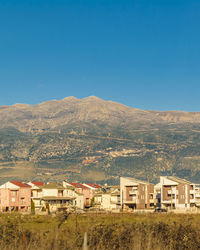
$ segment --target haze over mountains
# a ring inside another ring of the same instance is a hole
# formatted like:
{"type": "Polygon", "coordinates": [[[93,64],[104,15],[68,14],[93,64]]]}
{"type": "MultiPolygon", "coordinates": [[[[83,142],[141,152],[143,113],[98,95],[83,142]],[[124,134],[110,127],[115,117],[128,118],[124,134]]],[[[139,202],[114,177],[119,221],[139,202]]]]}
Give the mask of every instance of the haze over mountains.
{"type": "Polygon", "coordinates": [[[10,106],[0,106],[0,181],[11,179],[60,180],[64,178],[75,181],[91,181],[117,183],[120,175],[133,176],[155,182],[160,174],[173,174],[196,181],[200,181],[200,112],[194,112],[166,111],[165,112],[140,110],[110,101],[105,101],[93,96],[82,99],[77,99],[73,97],[68,97],[59,101],[53,100],[35,105],[17,104],[10,106]]]}

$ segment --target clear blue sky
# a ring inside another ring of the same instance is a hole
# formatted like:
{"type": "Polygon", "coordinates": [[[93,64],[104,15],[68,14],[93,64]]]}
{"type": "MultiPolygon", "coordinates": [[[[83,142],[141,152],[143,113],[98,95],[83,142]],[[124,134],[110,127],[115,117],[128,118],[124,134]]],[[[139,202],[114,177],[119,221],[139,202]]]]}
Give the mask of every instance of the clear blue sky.
{"type": "Polygon", "coordinates": [[[34,104],[52,99],[61,99],[68,96],[73,96],[80,98],[94,95],[104,99],[116,101],[137,108],[157,110],[175,110],[200,111],[200,0],[186,0],[130,0],[90,0],[36,0],[32,1],[24,0],[0,0],[0,105],[8,105],[16,103],[25,103],[34,104]]]}

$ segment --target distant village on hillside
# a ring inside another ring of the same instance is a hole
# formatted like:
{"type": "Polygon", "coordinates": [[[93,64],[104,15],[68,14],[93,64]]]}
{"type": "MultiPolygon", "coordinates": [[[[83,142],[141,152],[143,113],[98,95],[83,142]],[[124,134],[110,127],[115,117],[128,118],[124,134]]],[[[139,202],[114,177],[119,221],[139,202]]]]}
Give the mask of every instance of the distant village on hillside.
{"type": "Polygon", "coordinates": [[[54,182],[45,184],[44,182],[30,182],[26,183],[19,181],[9,181],[0,186],[0,210],[3,212],[12,212],[16,211],[20,212],[41,214],[62,212],[85,212],[89,211],[102,212],[135,212],[139,211],[148,212],[165,212],[169,211],[174,212],[196,212],[200,211],[200,184],[196,184],[174,176],[161,176],[159,183],[155,185],[148,182],[128,177],[120,177],[120,186],[110,186],[106,185],[102,186],[94,183],[70,183],[66,180],[63,181],[61,185],[54,182]]]}

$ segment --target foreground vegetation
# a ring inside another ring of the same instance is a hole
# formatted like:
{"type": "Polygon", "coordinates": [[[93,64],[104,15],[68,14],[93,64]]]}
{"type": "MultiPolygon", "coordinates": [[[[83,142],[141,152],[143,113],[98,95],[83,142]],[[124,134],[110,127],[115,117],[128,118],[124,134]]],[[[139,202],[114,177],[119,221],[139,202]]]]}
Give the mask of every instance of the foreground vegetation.
{"type": "Polygon", "coordinates": [[[0,214],[0,249],[24,249],[47,249],[82,249],[85,231],[87,232],[88,244],[88,249],[97,249],[101,250],[108,249],[157,249],[200,249],[200,215],[186,215],[164,214],[83,214],[79,215],[71,214],[60,214],[56,216],[47,216],[11,214],[0,214]]]}

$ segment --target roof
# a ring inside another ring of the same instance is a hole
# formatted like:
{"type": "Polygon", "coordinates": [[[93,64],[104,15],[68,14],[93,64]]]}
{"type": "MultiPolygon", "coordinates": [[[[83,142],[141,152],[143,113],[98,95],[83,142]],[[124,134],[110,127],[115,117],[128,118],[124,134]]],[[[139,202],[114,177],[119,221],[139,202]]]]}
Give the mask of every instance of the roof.
{"type": "Polygon", "coordinates": [[[30,182],[36,186],[44,186],[44,182],[30,182]]]}
{"type": "Polygon", "coordinates": [[[53,182],[51,183],[46,184],[42,187],[45,189],[66,189],[62,186],[57,184],[58,183],[53,182]]]}
{"type": "Polygon", "coordinates": [[[146,185],[152,184],[152,183],[145,181],[141,180],[131,177],[121,177],[119,178],[124,178],[136,183],[141,184],[148,184],[146,185]]]}
{"type": "Polygon", "coordinates": [[[87,183],[85,184],[93,188],[98,188],[98,189],[103,187],[99,185],[94,183],[87,183]]]}
{"type": "Polygon", "coordinates": [[[112,194],[110,195],[115,196],[119,196],[120,195],[120,191],[116,190],[110,193],[112,194]]]}
{"type": "Polygon", "coordinates": [[[100,191],[94,194],[95,197],[110,194],[108,195],[115,196],[119,196],[120,195],[120,191],[116,189],[117,190],[112,191],[108,190],[105,191],[107,192],[100,191]]]}
{"type": "Polygon", "coordinates": [[[172,176],[167,176],[165,177],[172,181],[174,181],[181,184],[191,184],[193,183],[184,179],[178,178],[180,177],[172,176]]]}
{"type": "Polygon", "coordinates": [[[31,186],[27,184],[22,182],[23,181],[11,181],[9,182],[19,187],[22,187],[31,188],[31,186]]]}
{"type": "Polygon", "coordinates": [[[80,183],[68,183],[71,185],[75,187],[75,188],[79,188],[88,189],[88,187],[80,183]]]}

